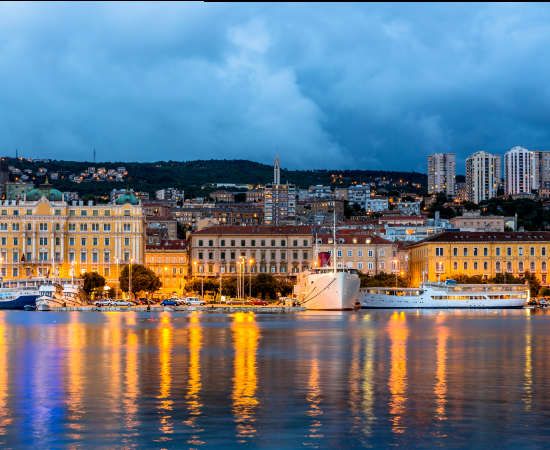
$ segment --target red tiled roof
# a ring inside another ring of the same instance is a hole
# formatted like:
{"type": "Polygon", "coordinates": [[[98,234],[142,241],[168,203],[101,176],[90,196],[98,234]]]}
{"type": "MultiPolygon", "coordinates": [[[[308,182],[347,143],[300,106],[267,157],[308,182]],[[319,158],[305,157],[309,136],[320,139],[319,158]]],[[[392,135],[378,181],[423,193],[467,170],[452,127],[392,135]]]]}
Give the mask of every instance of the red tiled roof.
{"type": "Polygon", "coordinates": [[[156,250],[160,251],[167,250],[178,250],[182,251],[187,250],[187,240],[164,240],[159,244],[146,244],[146,250],[156,250]]]}
{"type": "MultiPolygon", "coordinates": [[[[338,233],[336,236],[337,241],[346,244],[353,244],[353,239],[357,239],[357,245],[365,244],[367,239],[370,239],[370,244],[386,244],[390,245],[394,244],[394,243],[379,236],[375,236],[362,234],[349,234],[343,235],[338,233]]],[[[317,235],[316,238],[321,239],[323,244],[328,244],[329,240],[333,239],[333,235],[327,235],[317,235]]]]}
{"type": "Polygon", "coordinates": [[[311,234],[312,227],[310,225],[304,226],[300,225],[268,226],[263,225],[259,226],[216,226],[207,228],[200,231],[193,232],[191,236],[202,235],[218,235],[216,234],[227,235],[235,234],[242,235],[265,235],[288,234],[311,234]]]}
{"type": "Polygon", "coordinates": [[[505,242],[524,243],[550,242],[550,232],[545,231],[523,232],[462,232],[448,231],[436,235],[419,242],[411,245],[411,247],[422,245],[426,243],[449,243],[472,242],[488,243],[497,242],[501,243],[505,242]]]}

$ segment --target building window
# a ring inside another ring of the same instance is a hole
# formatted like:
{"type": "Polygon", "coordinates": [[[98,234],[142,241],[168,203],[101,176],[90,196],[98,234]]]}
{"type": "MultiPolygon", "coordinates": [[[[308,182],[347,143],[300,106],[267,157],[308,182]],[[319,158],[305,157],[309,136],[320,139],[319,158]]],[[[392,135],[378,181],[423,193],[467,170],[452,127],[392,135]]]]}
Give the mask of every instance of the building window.
{"type": "Polygon", "coordinates": [[[266,273],[266,267],[267,266],[263,265],[261,266],[260,267],[260,272],[262,273],[266,273]]]}
{"type": "Polygon", "coordinates": [[[255,239],[251,240],[251,245],[253,248],[256,244],[255,245],[255,240],[253,240],[255,239]]]}
{"type": "Polygon", "coordinates": [[[535,249],[534,247],[530,247],[530,256],[535,256],[535,249]]]}
{"type": "Polygon", "coordinates": [[[337,250],[337,257],[342,257],[342,250],[337,250]]]}
{"type": "Polygon", "coordinates": [[[455,261],[453,263],[453,270],[458,270],[458,263],[459,262],[455,261]]]}
{"type": "Polygon", "coordinates": [[[303,241],[303,246],[306,247],[308,246],[308,240],[307,239],[303,241]]]}
{"type": "Polygon", "coordinates": [[[281,246],[284,247],[286,246],[286,240],[281,240],[281,246]]]}
{"type": "Polygon", "coordinates": [[[276,241],[275,240],[271,240],[271,245],[272,247],[276,246],[276,241]]]}
{"type": "Polygon", "coordinates": [[[198,255],[198,259],[201,260],[203,259],[203,252],[199,252],[198,255]]]}
{"type": "Polygon", "coordinates": [[[348,250],[347,252],[347,256],[350,257],[354,256],[353,255],[353,251],[352,250],[348,250]]]}
{"type": "Polygon", "coordinates": [[[474,270],[478,270],[478,262],[474,262],[473,264],[473,268],[474,270]]]}
{"type": "Polygon", "coordinates": [[[87,224],[80,224],[80,231],[87,231],[88,229],[87,224]]]}
{"type": "Polygon", "coordinates": [[[547,265],[546,261],[542,261],[541,265],[541,269],[544,270],[546,270],[547,266],[547,265]]]}
{"type": "Polygon", "coordinates": [[[81,244],[82,246],[86,246],[86,238],[81,238],[81,244]]]}
{"type": "Polygon", "coordinates": [[[235,243],[236,241],[235,240],[231,240],[231,245],[233,248],[236,244],[235,243]]]}
{"type": "Polygon", "coordinates": [[[286,265],[281,265],[280,268],[280,272],[282,273],[286,273],[287,267],[286,265]]]}
{"type": "Polygon", "coordinates": [[[524,269],[524,266],[523,261],[520,261],[518,264],[518,268],[521,273],[524,269]]]}
{"type": "Polygon", "coordinates": [[[93,252],[92,255],[92,261],[97,263],[99,259],[98,254],[97,252],[93,252]]]}
{"type": "Polygon", "coordinates": [[[286,252],[281,252],[281,259],[284,260],[286,259],[286,252]]]}
{"type": "Polygon", "coordinates": [[[214,254],[213,252],[209,252],[208,255],[208,259],[210,260],[214,259],[214,254]]]}
{"type": "Polygon", "coordinates": [[[456,256],[454,257],[458,256],[458,248],[454,247],[456,248],[453,248],[453,256],[456,256]]]}
{"type": "Polygon", "coordinates": [[[276,252],[271,252],[271,260],[275,260],[276,258],[276,252]]]}
{"type": "Polygon", "coordinates": [[[542,247],[541,250],[541,254],[542,256],[546,256],[546,247],[542,247]]]}
{"type": "Polygon", "coordinates": [[[368,262],[368,270],[373,270],[373,264],[372,262],[368,262]]]}
{"type": "Polygon", "coordinates": [[[489,248],[485,247],[483,249],[483,256],[488,256],[488,249],[489,248]]]}
{"type": "Polygon", "coordinates": [[[363,262],[358,262],[358,268],[359,270],[363,270],[363,262]]]}
{"type": "Polygon", "coordinates": [[[276,273],[276,267],[277,266],[273,265],[271,266],[270,267],[270,272],[272,273],[276,273]]]}
{"type": "Polygon", "coordinates": [[[501,250],[500,248],[496,248],[495,250],[496,254],[496,256],[500,256],[501,254],[501,250]]]}
{"type": "Polygon", "coordinates": [[[512,256],[512,249],[513,248],[509,247],[507,249],[507,256],[512,256]]]}
{"type": "Polygon", "coordinates": [[[296,247],[298,246],[298,240],[293,240],[293,246],[296,247]]]}
{"type": "Polygon", "coordinates": [[[464,262],[463,264],[463,268],[464,270],[468,270],[468,262],[464,262]]]}
{"type": "Polygon", "coordinates": [[[130,238],[124,238],[124,244],[125,246],[129,246],[130,244],[130,238]]]}
{"type": "Polygon", "coordinates": [[[87,258],[87,256],[86,252],[81,252],[81,262],[86,262],[87,258]]]}
{"type": "Polygon", "coordinates": [[[442,247],[436,247],[435,250],[435,255],[438,256],[443,256],[443,254],[444,248],[442,247]]]}
{"type": "Polygon", "coordinates": [[[535,263],[533,260],[530,264],[530,269],[531,271],[535,271],[535,263]]]}
{"type": "Polygon", "coordinates": [[[358,257],[363,257],[363,250],[358,250],[358,257]]]}
{"type": "Polygon", "coordinates": [[[519,256],[523,256],[523,249],[521,246],[518,250],[518,254],[519,256]]]}
{"type": "Polygon", "coordinates": [[[380,269],[383,270],[385,269],[385,262],[380,262],[380,269]]]}
{"type": "Polygon", "coordinates": [[[497,271],[500,271],[501,269],[501,264],[498,260],[496,263],[496,267],[495,265],[497,271]]]}
{"type": "Polygon", "coordinates": [[[507,262],[507,269],[508,271],[512,271],[512,264],[511,262],[507,262]]]}
{"type": "Polygon", "coordinates": [[[484,267],[483,268],[484,270],[488,270],[488,262],[484,262],[483,265],[484,267]]]}
{"type": "Polygon", "coordinates": [[[87,210],[81,210],[81,216],[87,216],[87,210]]]}
{"type": "Polygon", "coordinates": [[[380,252],[380,257],[385,257],[385,252],[386,251],[382,250],[380,252]]]}
{"type": "Polygon", "coordinates": [[[373,250],[368,250],[368,257],[373,257],[373,250]]]}
{"type": "Polygon", "coordinates": [[[468,248],[463,248],[463,256],[468,256],[468,248]]]}
{"type": "Polygon", "coordinates": [[[235,258],[236,253],[235,252],[231,252],[230,254],[231,260],[234,260],[235,258]]]}
{"type": "Polygon", "coordinates": [[[92,237],[92,244],[93,246],[97,246],[98,244],[98,238],[94,237],[93,239],[92,237]]]}
{"type": "Polygon", "coordinates": [[[221,247],[225,246],[225,240],[222,239],[220,242],[220,246],[223,246],[221,247]]]}
{"type": "Polygon", "coordinates": [[[478,248],[476,247],[474,248],[473,249],[473,256],[478,256],[478,248]]]}

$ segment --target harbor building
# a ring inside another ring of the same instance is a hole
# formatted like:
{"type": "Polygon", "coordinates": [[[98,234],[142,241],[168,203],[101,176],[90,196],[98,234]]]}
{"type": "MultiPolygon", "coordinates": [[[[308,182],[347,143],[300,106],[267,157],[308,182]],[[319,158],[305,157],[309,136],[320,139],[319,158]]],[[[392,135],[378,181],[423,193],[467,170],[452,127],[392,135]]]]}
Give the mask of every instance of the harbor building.
{"type": "Polygon", "coordinates": [[[278,277],[294,277],[300,272],[309,268],[312,260],[312,237],[311,226],[214,226],[192,233],[189,237],[189,253],[190,273],[194,276],[235,276],[239,270],[239,264],[245,263],[244,272],[248,274],[269,273],[278,277]]]}
{"type": "Polygon", "coordinates": [[[494,155],[481,151],[472,155],[466,159],[466,181],[467,197],[470,202],[477,203],[483,200],[487,200],[497,196],[499,186],[501,181],[502,167],[502,160],[501,155],[494,155]]]}
{"type": "MultiPolygon", "coordinates": [[[[389,273],[400,273],[400,265],[398,251],[399,244],[389,241],[378,236],[357,232],[346,233],[340,232],[336,237],[337,246],[336,255],[336,263],[337,267],[354,268],[370,275],[375,275],[382,272],[389,273]]],[[[334,237],[330,234],[318,234],[314,236],[314,252],[327,252],[332,255],[334,247],[334,237]]]]}
{"type": "Polygon", "coordinates": [[[150,269],[154,271],[162,283],[162,287],[159,291],[155,292],[154,297],[161,297],[165,298],[174,296],[179,297],[185,294],[186,279],[189,267],[186,241],[182,240],[163,240],[156,244],[146,244],[146,266],[150,269]]]}
{"type": "Polygon", "coordinates": [[[443,193],[449,196],[453,196],[455,192],[456,170],[456,155],[453,153],[437,153],[428,156],[428,193],[431,194],[443,193]]]}
{"type": "Polygon", "coordinates": [[[527,271],[537,276],[543,285],[548,285],[548,257],[550,250],[550,232],[537,231],[533,232],[469,232],[447,231],[409,246],[409,269],[413,286],[418,286],[422,279],[422,273],[426,274],[426,280],[434,281],[440,277],[443,280],[461,274],[471,276],[478,275],[487,278],[500,274],[508,274],[521,278],[527,271]]]}
{"type": "Polygon", "coordinates": [[[74,201],[70,203],[64,201],[62,193],[51,186],[46,178],[45,183],[27,193],[25,201],[4,201],[0,206],[0,263],[2,276],[9,278],[23,278],[46,275],[54,266],[58,268],[61,277],[69,278],[73,269],[75,274],[93,271],[103,275],[110,284],[117,281],[117,267],[121,264],[128,264],[131,260],[139,264],[144,262],[145,252],[145,220],[140,203],[134,196],[128,193],[118,198],[115,203],[95,205],[91,202],[86,203],[74,201]]]}

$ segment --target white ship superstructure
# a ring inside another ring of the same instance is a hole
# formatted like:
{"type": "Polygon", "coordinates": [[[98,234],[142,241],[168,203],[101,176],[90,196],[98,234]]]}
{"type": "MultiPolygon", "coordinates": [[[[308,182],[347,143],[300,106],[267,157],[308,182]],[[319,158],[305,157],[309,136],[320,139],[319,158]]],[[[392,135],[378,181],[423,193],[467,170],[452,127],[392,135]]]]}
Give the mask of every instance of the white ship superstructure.
{"type": "Polygon", "coordinates": [[[461,285],[454,283],[432,282],[426,282],[421,284],[419,288],[400,288],[372,287],[360,289],[359,296],[360,303],[362,308],[382,308],[395,309],[418,308],[435,308],[439,309],[456,308],[491,308],[495,309],[512,308],[523,308],[529,300],[529,285],[495,284],[461,285]]]}
{"type": "Polygon", "coordinates": [[[0,277],[0,309],[22,309],[26,306],[34,306],[37,298],[39,295],[39,287],[42,282],[38,279],[21,279],[5,280],[0,277]]]}

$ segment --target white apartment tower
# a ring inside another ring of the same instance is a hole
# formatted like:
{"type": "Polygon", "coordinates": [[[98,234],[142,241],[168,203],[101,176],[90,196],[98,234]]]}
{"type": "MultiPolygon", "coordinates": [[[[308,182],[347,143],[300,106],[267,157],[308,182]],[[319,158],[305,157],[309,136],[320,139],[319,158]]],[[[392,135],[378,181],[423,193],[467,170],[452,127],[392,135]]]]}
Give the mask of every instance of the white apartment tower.
{"type": "Polygon", "coordinates": [[[428,156],[428,190],[429,194],[444,193],[447,195],[454,195],[455,188],[456,168],[455,161],[456,155],[452,153],[437,153],[428,156]]]}
{"type": "Polygon", "coordinates": [[[550,151],[531,151],[531,179],[532,181],[531,185],[531,189],[538,189],[546,187],[546,184],[550,183],[550,151]]]}
{"type": "Polygon", "coordinates": [[[505,190],[506,194],[530,193],[533,185],[532,178],[532,156],[530,151],[522,147],[517,146],[505,153],[505,190]]]}
{"type": "Polygon", "coordinates": [[[277,151],[276,156],[274,163],[274,184],[277,185],[281,184],[280,181],[280,161],[278,157],[278,153],[277,151]]]}
{"type": "Polygon", "coordinates": [[[466,159],[466,188],[468,200],[475,203],[495,197],[496,197],[501,178],[502,168],[502,162],[501,155],[495,155],[480,151],[472,155],[466,159]]]}

